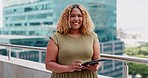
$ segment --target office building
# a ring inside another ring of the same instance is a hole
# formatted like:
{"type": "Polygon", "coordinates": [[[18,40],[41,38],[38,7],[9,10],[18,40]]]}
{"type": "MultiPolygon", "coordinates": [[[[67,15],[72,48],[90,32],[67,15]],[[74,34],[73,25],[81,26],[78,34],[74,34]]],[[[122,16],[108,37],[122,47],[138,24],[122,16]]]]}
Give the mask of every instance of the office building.
{"type": "MultiPolygon", "coordinates": [[[[95,25],[95,32],[98,34],[101,45],[101,53],[117,55],[123,55],[124,49],[124,43],[116,38],[116,0],[65,0],[67,1],[59,0],[38,0],[33,2],[27,3],[14,5],[12,6],[8,6],[4,8],[4,26],[5,26],[0,32],[2,34],[24,35],[35,35],[50,36],[55,30],[56,23],[61,13],[65,7],[69,4],[75,3],[79,3],[85,6],[87,10],[88,10],[95,25]]],[[[109,60],[105,62],[104,62],[102,67],[101,68],[98,73],[103,75],[118,78],[124,78],[124,63],[113,60],[109,60]]]]}
{"type": "MultiPolygon", "coordinates": [[[[80,4],[84,5],[90,14],[95,26],[95,32],[98,34],[100,42],[101,42],[101,53],[117,55],[123,55],[124,51],[124,43],[121,41],[117,40],[116,31],[116,0],[70,0],[66,1],[58,0],[54,0],[53,5],[54,3],[54,15],[55,13],[54,17],[57,17],[53,20],[56,21],[57,21],[60,14],[63,10],[68,4],[76,3],[80,3],[80,4]],[[58,5],[60,6],[57,6],[58,5]]],[[[124,78],[124,63],[122,62],[110,60],[108,61],[103,63],[103,66],[101,68],[98,73],[103,75],[118,78],[124,78]]]]}
{"type": "Polygon", "coordinates": [[[4,7],[3,15],[4,23],[3,27],[4,26],[1,30],[0,34],[11,35],[31,35],[29,36],[36,35],[51,35],[49,34],[53,32],[51,32],[53,28],[53,6],[52,2],[54,1],[51,0],[40,0],[42,1],[37,1],[33,2],[23,3],[15,5],[11,5],[6,7],[4,7]]]}

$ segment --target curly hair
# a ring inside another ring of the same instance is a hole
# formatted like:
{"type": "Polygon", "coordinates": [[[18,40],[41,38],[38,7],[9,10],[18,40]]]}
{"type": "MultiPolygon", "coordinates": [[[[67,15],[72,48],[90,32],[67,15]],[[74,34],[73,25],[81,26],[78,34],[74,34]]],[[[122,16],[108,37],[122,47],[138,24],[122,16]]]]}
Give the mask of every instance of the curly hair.
{"type": "Polygon", "coordinates": [[[85,7],[79,4],[72,4],[74,5],[70,5],[65,8],[60,17],[57,23],[57,32],[61,33],[66,34],[68,33],[71,27],[70,24],[70,14],[73,8],[77,8],[80,9],[81,13],[82,11],[83,18],[83,22],[81,27],[80,28],[80,33],[83,34],[88,34],[92,31],[94,30],[94,25],[92,20],[88,12],[85,8],[85,7]]]}

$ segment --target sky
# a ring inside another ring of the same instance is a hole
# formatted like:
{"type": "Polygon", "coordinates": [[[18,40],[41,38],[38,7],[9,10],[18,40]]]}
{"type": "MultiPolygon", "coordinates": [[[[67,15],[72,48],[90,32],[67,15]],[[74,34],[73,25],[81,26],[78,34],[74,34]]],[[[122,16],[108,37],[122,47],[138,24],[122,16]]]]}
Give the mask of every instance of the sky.
{"type": "Polygon", "coordinates": [[[128,30],[139,31],[137,30],[141,31],[145,31],[148,30],[148,0],[117,0],[117,27],[120,28],[125,29],[123,30],[128,30]]]}
{"type": "MultiPolygon", "coordinates": [[[[117,28],[122,28],[124,30],[131,31],[129,30],[136,31],[146,31],[148,28],[148,0],[117,0],[117,28]]],[[[0,0],[0,26],[2,23],[2,0],[0,0]]],[[[14,1],[18,2],[21,0],[16,0],[14,1]]],[[[12,0],[7,0],[10,1],[12,0]]],[[[23,0],[25,1],[27,0],[23,0]]]]}

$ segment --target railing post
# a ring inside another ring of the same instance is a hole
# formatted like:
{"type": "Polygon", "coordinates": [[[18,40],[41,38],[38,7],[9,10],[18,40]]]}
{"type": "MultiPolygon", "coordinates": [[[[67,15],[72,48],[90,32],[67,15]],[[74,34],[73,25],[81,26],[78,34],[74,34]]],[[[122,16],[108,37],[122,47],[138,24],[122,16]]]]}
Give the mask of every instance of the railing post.
{"type": "Polygon", "coordinates": [[[8,60],[12,59],[11,58],[11,47],[9,47],[7,48],[8,54],[8,60]]]}
{"type": "Polygon", "coordinates": [[[16,52],[16,58],[21,58],[19,56],[19,52],[17,50],[16,52]]]}
{"type": "Polygon", "coordinates": [[[124,78],[128,78],[128,66],[126,61],[124,64],[124,78]]]}
{"type": "Polygon", "coordinates": [[[39,50],[39,62],[42,63],[42,51],[39,50]]]}

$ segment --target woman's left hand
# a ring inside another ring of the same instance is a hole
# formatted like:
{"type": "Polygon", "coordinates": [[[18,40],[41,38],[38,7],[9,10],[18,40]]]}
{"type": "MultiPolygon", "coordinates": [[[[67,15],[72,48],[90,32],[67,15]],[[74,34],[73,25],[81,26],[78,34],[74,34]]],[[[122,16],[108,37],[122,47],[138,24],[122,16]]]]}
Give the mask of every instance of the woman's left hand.
{"type": "Polygon", "coordinates": [[[83,66],[82,70],[83,69],[87,69],[92,71],[93,72],[99,71],[98,70],[100,66],[98,65],[100,64],[94,64],[96,65],[91,65],[83,66]]]}

